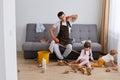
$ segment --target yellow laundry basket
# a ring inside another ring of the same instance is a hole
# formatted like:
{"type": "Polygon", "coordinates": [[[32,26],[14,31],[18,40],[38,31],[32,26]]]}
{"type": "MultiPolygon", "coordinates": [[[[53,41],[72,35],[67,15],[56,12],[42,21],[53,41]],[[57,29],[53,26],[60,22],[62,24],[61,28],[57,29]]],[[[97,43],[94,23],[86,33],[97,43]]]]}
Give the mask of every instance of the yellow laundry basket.
{"type": "Polygon", "coordinates": [[[46,59],[46,64],[50,63],[49,62],[49,56],[50,52],[48,51],[40,51],[36,52],[38,53],[38,63],[41,64],[42,64],[42,60],[43,58],[46,59]]]}

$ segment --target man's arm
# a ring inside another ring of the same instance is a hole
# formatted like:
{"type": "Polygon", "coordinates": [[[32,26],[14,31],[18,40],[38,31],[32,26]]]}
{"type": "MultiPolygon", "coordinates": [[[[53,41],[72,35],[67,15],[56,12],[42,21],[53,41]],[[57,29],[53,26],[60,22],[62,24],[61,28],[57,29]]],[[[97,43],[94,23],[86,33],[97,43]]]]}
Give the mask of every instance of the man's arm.
{"type": "Polygon", "coordinates": [[[81,50],[81,52],[79,56],[76,61],[76,63],[83,58],[84,52],[84,50],[81,50]]]}
{"type": "Polygon", "coordinates": [[[68,16],[68,20],[69,19],[73,22],[75,22],[78,17],[78,15],[76,14],[72,14],[74,15],[68,16]]]}
{"type": "Polygon", "coordinates": [[[52,25],[49,30],[51,38],[53,35],[54,37],[54,31],[55,29],[52,25]]]}
{"type": "Polygon", "coordinates": [[[52,25],[49,30],[51,38],[56,42],[59,42],[59,39],[55,37],[54,32],[55,29],[52,25]]]}

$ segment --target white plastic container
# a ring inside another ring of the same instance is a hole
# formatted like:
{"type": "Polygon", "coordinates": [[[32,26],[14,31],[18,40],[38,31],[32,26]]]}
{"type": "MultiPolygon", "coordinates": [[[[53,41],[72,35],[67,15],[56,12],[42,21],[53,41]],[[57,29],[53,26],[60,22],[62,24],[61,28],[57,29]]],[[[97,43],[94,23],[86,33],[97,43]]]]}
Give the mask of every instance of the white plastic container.
{"type": "Polygon", "coordinates": [[[46,59],[42,58],[42,71],[45,72],[46,70],[46,59]]]}

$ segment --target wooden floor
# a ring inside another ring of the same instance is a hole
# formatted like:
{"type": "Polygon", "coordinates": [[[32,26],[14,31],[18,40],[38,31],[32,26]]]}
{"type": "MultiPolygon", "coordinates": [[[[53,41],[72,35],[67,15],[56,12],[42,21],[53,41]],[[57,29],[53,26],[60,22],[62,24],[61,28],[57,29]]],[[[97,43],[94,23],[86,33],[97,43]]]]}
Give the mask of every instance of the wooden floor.
{"type": "Polygon", "coordinates": [[[57,65],[56,61],[51,61],[51,59],[48,65],[47,64],[47,69],[45,73],[41,73],[41,67],[38,67],[38,64],[36,60],[34,59],[25,59],[23,58],[23,54],[19,52],[17,56],[18,68],[19,72],[18,73],[18,80],[120,80],[120,67],[118,71],[115,71],[111,70],[111,72],[105,72],[105,68],[94,68],[92,71],[92,75],[88,76],[86,75],[88,74],[84,74],[83,76],[83,74],[79,72],[75,73],[74,72],[70,72],[67,74],[63,74],[63,71],[64,73],[67,69],[67,71],[71,71],[71,68],[68,66],[57,66],[57,65]]]}

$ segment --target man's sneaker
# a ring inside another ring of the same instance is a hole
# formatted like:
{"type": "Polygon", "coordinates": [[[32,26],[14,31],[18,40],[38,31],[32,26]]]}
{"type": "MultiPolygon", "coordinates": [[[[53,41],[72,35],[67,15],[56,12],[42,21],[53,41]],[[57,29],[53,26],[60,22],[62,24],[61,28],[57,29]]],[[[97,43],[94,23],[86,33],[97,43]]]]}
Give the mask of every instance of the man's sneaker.
{"type": "Polygon", "coordinates": [[[62,60],[57,60],[57,64],[60,66],[67,66],[68,64],[66,61],[62,60]]]}
{"type": "Polygon", "coordinates": [[[65,59],[62,60],[68,63],[68,59],[63,58],[65,59]]]}

